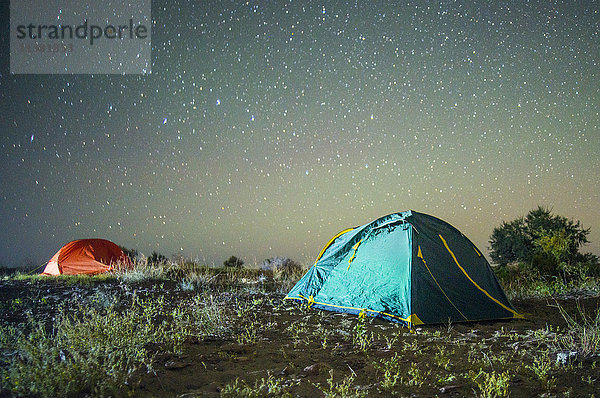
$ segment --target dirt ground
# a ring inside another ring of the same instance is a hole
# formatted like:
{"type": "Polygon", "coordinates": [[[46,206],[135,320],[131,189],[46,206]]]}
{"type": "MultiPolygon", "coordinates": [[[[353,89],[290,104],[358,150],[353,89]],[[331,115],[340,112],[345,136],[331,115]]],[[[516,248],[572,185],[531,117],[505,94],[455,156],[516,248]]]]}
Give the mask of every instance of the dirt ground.
{"type": "MultiPolygon", "coordinates": [[[[588,397],[600,391],[599,370],[600,358],[585,358],[565,351],[557,342],[567,325],[557,306],[561,306],[570,314],[578,314],[578,305],[589,314],[597,313],[600,302],[600,298],[582,295],[552,299],[525,299],[512,302],[527,318],[509,321],[451,324],[418,327],[412,332],[396,324],[377,319],[364,321],[365,330],[360,328],[357,316],[310,309],[285,301],[281,293],[239,290],[235,292],[214,292],[225,296],[233,314],[240,302],[249,303],[246,312],[236,319],[228,337],[189,338],[181,354],[168,354],[156,348],[153,372],[135,374],[139,384],[132,395],[143,397],[218,397],[225,386],[238,380],[238,386],[252,386],[270,376],[292,396],[313,397],[341,391],[345,379],[353,391],[376,397],[380,396],[449,397],[478,396],[483,392],[475,380],[484,381],[486,376],[475,377],[480,371],[489,374],[508,374],[510,397],[555,396],[588,397]],[[392,386],[382,386],[386,369],[400,369],[398,381],[392,386]],[[567,355],[565,364],[557,364],[557,355],[567,355]],[[362,349],[356,342],[357,333],[364,337],[362,349]]],[[[174,283],[128,285],[115,281],[85,285],[38,281],[0,280],[0,317],[6,325],[23,323],[31,316],[51,324],[60,304],[81,301],[100,290],[122,297],[130,290],[153,296],[164,295],[169,305],[177,306],[178,301],[199,293],[184,290],[174,283]]]]}

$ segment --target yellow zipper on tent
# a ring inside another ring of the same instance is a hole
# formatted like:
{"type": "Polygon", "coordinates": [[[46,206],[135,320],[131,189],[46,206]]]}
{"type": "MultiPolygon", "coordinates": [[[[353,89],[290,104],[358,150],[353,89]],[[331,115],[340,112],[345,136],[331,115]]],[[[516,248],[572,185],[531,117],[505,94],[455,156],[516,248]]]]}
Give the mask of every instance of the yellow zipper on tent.
{"type": "Polygon", "coordinates": [[[347,268],[348,271],[350,267],[350,266],[356,255],[356,252],[358,248],[362,241],[362,238],[358,243],[353,246],[353,250],[354,250],[352,257],[348,260],[349,264],[347,268]]]}

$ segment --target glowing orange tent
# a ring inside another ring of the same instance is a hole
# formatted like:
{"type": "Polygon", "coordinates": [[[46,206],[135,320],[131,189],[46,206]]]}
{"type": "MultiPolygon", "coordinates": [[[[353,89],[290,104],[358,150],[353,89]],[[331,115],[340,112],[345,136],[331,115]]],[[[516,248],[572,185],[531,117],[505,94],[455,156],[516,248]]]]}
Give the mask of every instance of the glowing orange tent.
{"type": "Polygon", "coordinates": [[[132,267],[132,263],[128,256],[114,243],[103,239],[82,239],[70,242],[63,246],[50,260],[41,274],[46,275],[75,274],[87,274],[91,275],[111,271],[116,264],[127,267],[132,267]]]}

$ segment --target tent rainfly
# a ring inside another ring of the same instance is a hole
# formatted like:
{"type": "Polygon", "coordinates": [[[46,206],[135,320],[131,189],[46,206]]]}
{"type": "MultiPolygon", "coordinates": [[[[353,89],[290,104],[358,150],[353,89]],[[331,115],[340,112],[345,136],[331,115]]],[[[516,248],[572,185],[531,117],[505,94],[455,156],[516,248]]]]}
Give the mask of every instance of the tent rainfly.
{"type": "Polygon", "coordinates": [[[435,217],[413,211],[406,211],[385,216],[359,227],[347,229],[334,236],[321,251],[312,267],[288,293],[286,299],[300,301],[312,307],[332,311],[358,314],[362,312],[368,315],[401,322],[410,327],[421,324],[522,318],[509,301],[499,284],[487,260],[469,239],[451,225],[435,217]]]}
{"type": "Polygon", "coordinates": [[[63,246],[50,260],[41,275],[80,274],[87,274],[91,275],[106,272],[112,270],[115,265],[124,266],[128,268],[132,267],[132,263],[128,256],[115,243],[102,239],[83,239],[70,242],[63,246]]]}

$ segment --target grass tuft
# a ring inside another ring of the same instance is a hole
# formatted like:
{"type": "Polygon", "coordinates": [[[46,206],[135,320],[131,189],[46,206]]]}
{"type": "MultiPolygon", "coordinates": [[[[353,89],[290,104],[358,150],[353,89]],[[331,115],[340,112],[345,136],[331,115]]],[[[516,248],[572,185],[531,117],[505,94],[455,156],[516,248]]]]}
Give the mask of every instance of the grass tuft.
{"type": "Polygon", "coordinates": [[[501,373],[494,371],[486,372],[481,369],[478,372],[470,371],[468,376],[475,384],[479,390],[478,397],[483,398],[495,398],[508,397],[509,395],[510,375],[508,371],[501,372],[501,373]]]}
{"type": "Polygon", "coordinates": [[[268,375],[267,379],[257,380],[253,385],[249,385],[247,382],[237,379],[235,381],[224,386],[220,393],[221,398],[236,398],[240,397],[247,398],[260,398],[267,397],[290,398],[293,396],[289,391],[289,387],[280,379],[275,379],[272,375],[268,375]]]}
{"type": "Polygon", "coordinates": [[[367,396],[367,391],[362,390],[357,387],[353,386],[354,378],[352,374],[346,377],[340,382],[335,382],[333,369],[329,371],[330,376],[327,381],[329,385],[325,387],[318,384],[313,385],[320,390],[324,395],[325,398],[358,398],[367,396]]]}
{"type": "Polygon", "coordinates": [[[577,316],[571,316],[560,304],[556,303],[556,305],[567,324],[566,330],[558,336],[559,346],[563,349],[568,351],[575,352],[582,357],[590,357],[600,355],[600,310],[596,309],[595,314],[591,315],[586,314],[582,308],[578,299],[577,301],[577,316]]]}
{"type": "Polygon", "coordinates": [[[121,396],[125,391],[134,392],[136,387],[134,375],[140,370],[151,371],[155,350],[149,350],[150,346],[161,346],[160,351],[179,352],[186,338],[192,336],[200,337],[217,334],[226,330],[222,308],[211,296],[205,297],[197,296],[189,303],[171,311],[162,298],[142,298],[134,294],[129,305],[119,310],[112,299],[101,296],[91,298],[92,305],[78,305],[68,311],[61,309],[51,330],[41,321],[30,320],[29,331],[9,326],[0,326],[0,332],[3,349],[11,350],[15,353],[0,370],[1,388],[19,396],[71,396],[88,395],[97,396],[116,395],[121,396]]]}

